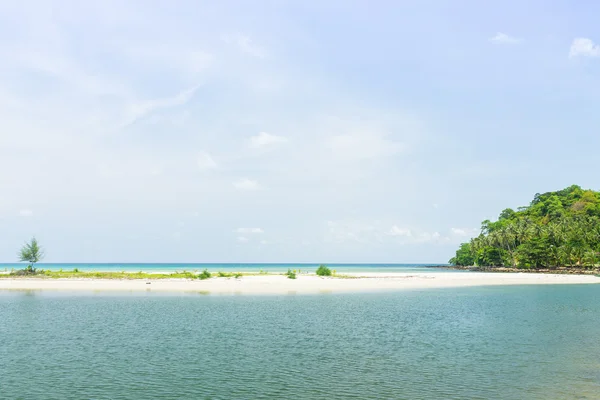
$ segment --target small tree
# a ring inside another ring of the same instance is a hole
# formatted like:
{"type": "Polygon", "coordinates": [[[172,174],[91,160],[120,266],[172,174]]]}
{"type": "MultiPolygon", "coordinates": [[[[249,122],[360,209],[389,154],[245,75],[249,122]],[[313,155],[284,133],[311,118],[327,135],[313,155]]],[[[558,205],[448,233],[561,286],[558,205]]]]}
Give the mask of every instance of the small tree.
{"type": "Polygon", "coordinates": [[[44,253],[42,249],[39,245],[35,237],[28,242],[24,244],[19,253],[19,258],[20,262],[28,262],[29,264],[26,269],[25,268],[26,273],[30,273],[34,274],[36,271],[35,264],[43,259],[44,253]]]}

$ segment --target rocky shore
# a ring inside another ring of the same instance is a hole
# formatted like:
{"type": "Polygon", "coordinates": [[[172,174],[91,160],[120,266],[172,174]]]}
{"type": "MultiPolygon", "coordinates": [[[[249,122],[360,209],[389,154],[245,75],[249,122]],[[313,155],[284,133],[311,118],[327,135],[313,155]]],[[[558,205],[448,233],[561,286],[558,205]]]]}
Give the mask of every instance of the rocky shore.
{"type": "Polygon", "coordinates": [[[432,266],[432,268],[438,268],[479,272],[515,273],[530,273],[553,274],[564,274],[587,275],[596,275],[600,274],[600,269],[598,268],[591,269],[591,268],[562,267],[548,268],[541,268],[537,269],[533,268],[523,268],[501,267],[466,266],[447,266],[432,266]]]}

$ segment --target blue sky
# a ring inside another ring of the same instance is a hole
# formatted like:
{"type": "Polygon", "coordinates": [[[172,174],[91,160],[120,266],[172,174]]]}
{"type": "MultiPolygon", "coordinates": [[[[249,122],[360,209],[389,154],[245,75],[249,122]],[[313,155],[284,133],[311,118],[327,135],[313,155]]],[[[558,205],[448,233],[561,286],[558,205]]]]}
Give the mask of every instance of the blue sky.
{"type": "Polygon", "coordinates": [[[44,244],[49,262],[446,262],[460,242],[470,239],[484,219],[494,219],[503,208],[527,205],[535,193],[556,190],[574,184],[599,190],[597,156],[600,145],[600,26],[600,3],[559,1],[499,2],[429,0],[385,2],[351,1],[237,1],[101,1],[25,1],[0,3],[0,185],[0,262],[15,262],[17,248],[33,234],[44,244]]]}

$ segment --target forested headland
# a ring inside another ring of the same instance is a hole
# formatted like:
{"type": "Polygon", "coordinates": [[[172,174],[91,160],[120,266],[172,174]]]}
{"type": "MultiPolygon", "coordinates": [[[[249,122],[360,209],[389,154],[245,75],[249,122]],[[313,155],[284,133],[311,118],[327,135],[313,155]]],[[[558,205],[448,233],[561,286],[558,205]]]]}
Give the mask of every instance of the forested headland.
{"type": "Polygon", "coordinates": [[[585,190],[578,186],[574,185],[560,191],[536,194],[529,206],[519,208],[515,211],[509,208],[501,212],[497,221],[486,220],[482,222],[480,235],[474,238],[468,243],[462,243],[456,253],[449,263],[456,266],[504,267],[532,269],[557,268],[592,269],[597,268],[600,263],[600,192],[585,190]]]}

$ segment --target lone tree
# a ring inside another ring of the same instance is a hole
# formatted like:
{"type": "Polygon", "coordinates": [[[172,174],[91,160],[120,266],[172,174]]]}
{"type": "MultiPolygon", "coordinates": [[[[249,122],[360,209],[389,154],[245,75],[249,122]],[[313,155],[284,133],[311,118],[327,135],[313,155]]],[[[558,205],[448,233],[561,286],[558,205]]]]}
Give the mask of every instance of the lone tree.
{"type": "Polygon", "coordinates": [[[40,247],[35,237],[28,242],[24,244],[19,253],[19,260],[22,262],[28,262],[29,264],[25,270],[23,270],[27,273],[36,274],[36,269],[33,265],[43,259],[44,255],[42,248],[40,247]]]}

